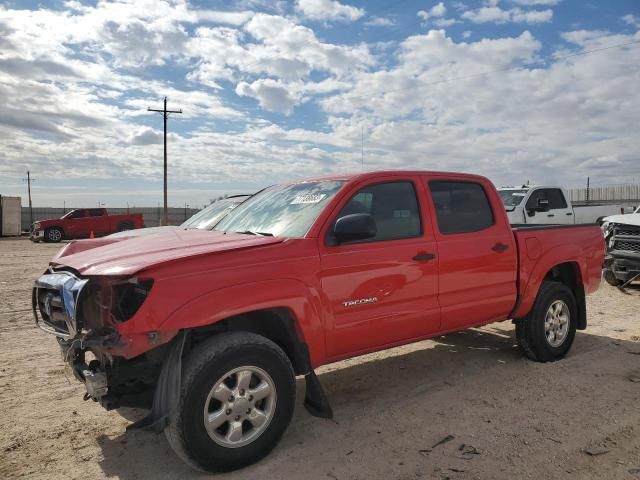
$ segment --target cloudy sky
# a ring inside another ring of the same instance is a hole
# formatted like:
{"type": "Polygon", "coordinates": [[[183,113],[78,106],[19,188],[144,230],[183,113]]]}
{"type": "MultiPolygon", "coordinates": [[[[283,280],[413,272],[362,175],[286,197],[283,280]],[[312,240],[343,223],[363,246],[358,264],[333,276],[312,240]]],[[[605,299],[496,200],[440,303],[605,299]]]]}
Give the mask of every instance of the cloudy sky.
{"type": "Polygon", "coordinates": [[[26,196],[25,173],[28,168],[34,177],[34,205],[93,206],[156,205],[162,198],[162,116],[145,111],[150,106],[158,109],[165,94],[171,108],[185,112],[169,118],[170,205],[200,205],[220,194],[248,192],[279,181],[332,172],[361,170],[364,142],[364,170],[401,168],[470,171],[487,175],[498,185],[535,181],[581,187],[588,175],[596,185],[640,180],[640,3],[636,0],[468,0],[438,3],[424,0],[371,0],[223,1],[149,0],[108,2],[4,0],[0,6],[0,194],[26,196]]]}

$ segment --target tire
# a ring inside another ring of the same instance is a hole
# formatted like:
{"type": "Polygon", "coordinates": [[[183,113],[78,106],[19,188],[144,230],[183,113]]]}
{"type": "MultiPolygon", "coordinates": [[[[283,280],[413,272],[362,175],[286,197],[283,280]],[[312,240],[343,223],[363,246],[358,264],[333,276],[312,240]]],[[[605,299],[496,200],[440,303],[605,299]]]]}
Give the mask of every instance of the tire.
{"type": "Polygon", "coordinates": [[[59,243],[63,239],[64,235],[63,230],[58,227],[49,227],[45,232],[45,241],[49,243],[59,243]]]}
{"type": "Polygon", "coordinates": [[[133,230],[134,228],[133,224],[129,222],[123,222],[119,224],[118,225],[118,229],[117,227],[118,232],[126,231],[129,230],[133,230]]]}
{"type": "Polygon", "coordinates": [[[168,442],[179,457],[195,469],[207,472],[219,472],[235,470],[259,461],[273,449],[284,433],[291,419],[295,404],[295,377],[291,363],[285,353],[273,342],[261,336],[246,332],[232,332],[217,335],[198,345],[187,357],[184,362],[181,390],[177,408],[170,416],[165,432],[168,442]],[[264,383],[271,386],[270,391],[275,395],[247,404],[253,397],[249,394],[264,383]],[[247,429],[247,443],[227,444],[232,429],[232,425],[241,425],[240,430],[243,438],[247,429]],[[238,423],[239,414],[250,416],[248,412],[266,412],[267,421],[257,427],[243,416],[238,423]],[[215,430],[205,428],[205,415],[228,419],[215,430]],[[239,377],[252,368],[251,385],[244,393],[240,386],[239,377]],[[230,401],[223,403],[211,397],[217,385],[219,391],[228,392],[221,395],[230,401]],[[220,381],[226,385],[227,390],[223,390],[220,381]],[[230,377],[224,377],[235,371],[230,377]]]}
{"type": "Polygon", "coordinates": [[[572,291],[564,284],[554,281],[545,281],[541,287],[530,313],[525,317],[516,321],[516,335],[518,343],[525,356],[532,360],[539,362],[548,362],[558,360],[565,356],[571,347],[575,337],[578,317],[576,300],[572,291]],[[551,311],[553,307],[562,311],[555,320],[551,311]],[[550,316],[550,325],[547,331],[546,320],[548,312],[550,316]],[[566,318],[566,324],[561,320],[566,318]]]}
{"type": "Polygon", "coordinates": [[[603,273],[604,280],[610,285],[616,287],[620,286],[624,282],[622,282],[616,278],[615,274],[611,270],[607,269],[605,269],[603,273]]]}

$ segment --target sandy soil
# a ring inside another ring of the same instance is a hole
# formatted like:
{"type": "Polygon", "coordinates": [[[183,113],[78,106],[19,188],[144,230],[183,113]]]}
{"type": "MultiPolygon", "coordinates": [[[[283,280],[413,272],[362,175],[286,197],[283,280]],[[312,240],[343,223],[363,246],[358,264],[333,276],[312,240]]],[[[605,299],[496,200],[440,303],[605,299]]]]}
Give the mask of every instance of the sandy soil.
{"type": "MultiPolygon", "coordinates": [[[[347,361],[324,368],[319,372],[335,411],[334,422],[310,417],[299,402],[292,424],[279,446],[262,463],[220,478],[319,479],[467,479],[566,478],[587,479],[640,478],[640,289],[627,296],[605,284],[588,301],[590,327],[579,334],[568,358],[553,364],[538,364],[525,360],[515,346],[513,326],[506,322],[347,361]]],[[[0,240],[0,478],[92,478],[147,479],[205,478],[186,467],[172,452],[163,435],[141,432],[125,433],[126,420],[90,401],[82,402],[83,387],[66,372],[55,340],[35,328],[30,311],[30,290],[33,280],[44,271],[47,261],[59,246],[43,244],[35,245],[26,240],[0,240]]]]}

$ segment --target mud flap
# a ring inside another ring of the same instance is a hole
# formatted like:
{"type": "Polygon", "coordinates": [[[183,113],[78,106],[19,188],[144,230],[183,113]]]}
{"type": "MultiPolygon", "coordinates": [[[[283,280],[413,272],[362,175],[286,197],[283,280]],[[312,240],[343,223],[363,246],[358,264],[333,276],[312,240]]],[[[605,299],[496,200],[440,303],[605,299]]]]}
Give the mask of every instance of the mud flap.
{"type": "Polygon", "coordinates": [[[305,375],[306,388],[304,405],[309,414],[316,417],[329,419],[333,418],[333,413],[329,402],[318,378],[313,370],[305,375]]]}
{"type": "Polygon", "coordinates": [[[143,418],[127,426],[126,430],[143,429],[161,433],[167,425],[169,414],[177,408],[178,401],[181,387],[182,359],[182,354],[188,333],[182,330],[177,336],[163,364],[155,389],[151,412],[143,418]]]}

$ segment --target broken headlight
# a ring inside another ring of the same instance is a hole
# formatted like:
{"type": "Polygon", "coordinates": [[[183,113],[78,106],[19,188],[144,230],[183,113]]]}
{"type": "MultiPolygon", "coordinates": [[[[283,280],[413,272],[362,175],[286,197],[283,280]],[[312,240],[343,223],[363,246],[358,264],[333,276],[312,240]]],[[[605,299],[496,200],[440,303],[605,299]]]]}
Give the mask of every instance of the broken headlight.
{"type": "Polygon", "coordinates": [[[123,322],[132,318],[142,305],[146,299],[153,284],[153,279],[147,279],[141,280],[134,278],[124,283],[116,284],[112,285],[111,306],[111,313],[116,320],[123,322]]]}

